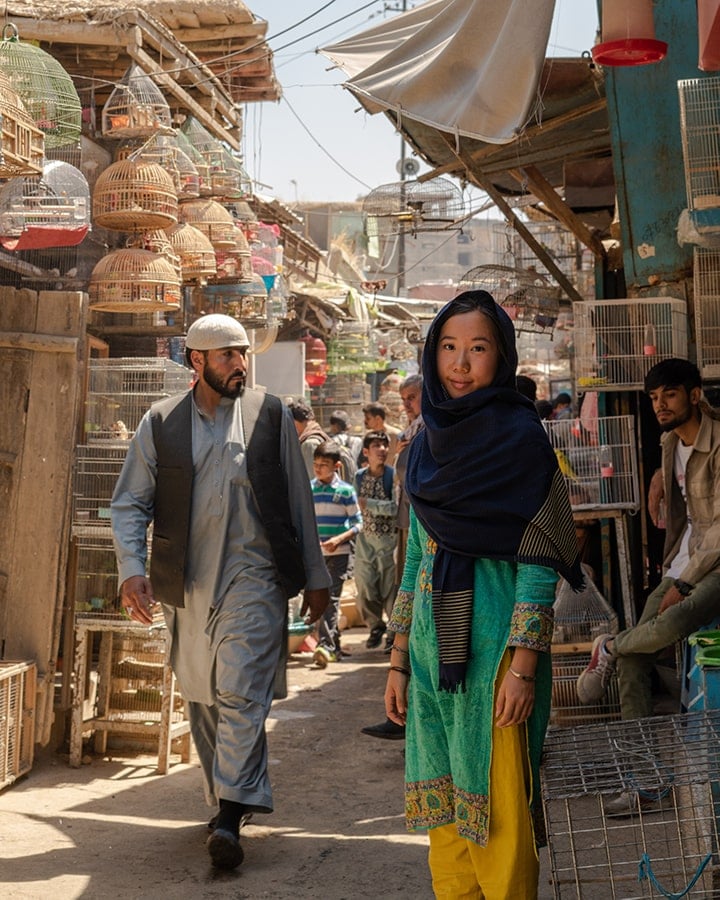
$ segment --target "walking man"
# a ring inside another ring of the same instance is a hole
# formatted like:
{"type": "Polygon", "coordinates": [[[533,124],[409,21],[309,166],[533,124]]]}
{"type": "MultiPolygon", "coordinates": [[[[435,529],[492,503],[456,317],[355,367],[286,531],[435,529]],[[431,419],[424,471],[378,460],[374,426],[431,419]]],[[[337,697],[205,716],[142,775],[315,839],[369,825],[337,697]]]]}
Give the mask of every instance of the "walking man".
{"type": "Polygon", "coordinates": [[[194,322],[186,337],[186,359],[198,378],[190,391],[158,402],[145,414],[133,439],[112,500],[112,518],[123,607],[131,620],[150,625],[153,605],[161,602],[171,641],[171,662],[189,711],[192,734],[204,775],[208,802],[220,806],[207,846],[213,865],[233,869],[244,859],[239,840],[240,820],[250,812],[272,812],[273,800],[267,769],[266,718],[270,708],[277,669],[283,673],[287,644],[287,600],[305,587],[303,609],[315,622],[327,606],[329,578],[319,547],[311,491],[291,414],[277,397],[246,388],[248,337],[238,321],[225,315],[208,315],[194,322]],[[147,531],[153,522],[150,574],[146,577],[147,531]]]}

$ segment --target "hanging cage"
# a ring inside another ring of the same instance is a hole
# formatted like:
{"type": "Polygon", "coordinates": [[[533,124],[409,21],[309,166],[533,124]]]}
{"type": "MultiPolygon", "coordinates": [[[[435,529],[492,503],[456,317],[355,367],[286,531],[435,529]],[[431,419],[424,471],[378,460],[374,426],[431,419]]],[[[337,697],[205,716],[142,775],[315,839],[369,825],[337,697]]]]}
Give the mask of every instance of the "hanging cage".
{"type": "Polygon", "coordinates": [[[35,124],[25,108],[23,102],[4,73],[0,70],[0,178],[10,178],[41,173],[44,156],[44,134],[35,124]]]}
{"type": "Polygon", "coordinates": [[[209,191],[212,196],[223,197],[235,197],[242,194],[241,185],[242,177],[244,173],[240,164],[227,150],[219,139],[215,137],[199,122],[194,117],[189,116],[182,125],[180,130],[189,142],[205,160],[209,170],[209,191]]]}
{"type": "Polygon", "coordinates": [[[178,201],[173,180],[161,165],[128,158],[112,164],[98,177],[93,194],[92,211],[95,224],[114,230],[135,232],[167,227],[177,222],[178,212],[178,201]]]}
{"type": "Polygon", "coordinates": [[[181,304],[181,288],[179,276],[171,262],[161,255],[148,250],[131,248],[118,250],[107,255],[98,262],[91,274],[88,287],[89,305],[94,311],[140,313],[178,309],[181,304]]]}
{"type": "Polygon", "coordinates": [[[137,64],[132,64],[128,69],[120,82],[111,93],[102,110],[102,136],[110,138],[123,138],[149,136],[161,130],[171,130],[171,110],[162,92],[149,75],[144,72],[137,64]]]}
{"type": "Polygon", "coordinates": [[[198,190],[199,196],[205,197],[211,195],[211,188],[210,167],[208,163],[201,153],[196,149],[185,134],[180,130],[176,130],[175,135],[178,146],[188,157],[197,170],[198,176],[198,190]]]}
{"type": "Polygon", "coordinates": [[[45,161],[41,175],[34,175],[12,179],[0,187],[0,243],[8,250],[41,249],[55,247],[75,246],[82,242],[90,227],[90,193],[86,179],[78,169],[67,163],[57,160],[45,161]]]}
{"type": "Polygon", "coordinates": [[[68,73],[51,55],[35,45],[19,41],[17,28],[11,23],[4,27],[0,44],[0,69],[9,80],[12,87],[21,98],[30,117],[44,134],[45,150],[76,144],[80,141],[82,111],[78,94],[68,73]]]}
{"type": "Polygon", "coordinates": [[[505,311],[513,322],[516,332],[526,332],[544,334],[552,334],[559,315],[559,291],[543,275],[530,269],[521,269],[497,265],[482,265],[471,269],[464,274],[458,285],[459,291],[474,290],[484,290],[491,294],[495,300],[505,311]]]}
{"type": "Polygon", "coordinates": [[[168,239],[175,253],[179,258],[181,270],[181,281],[186,282],[193,282],[213,277],[217,274],[217,262],[213,247],[209,239],[202,231],[187,223],[174,225],[166,231],[168,239]]]}
{"type": "Polygon", "coordinates": [[[414,234],[421,232],[442,231],[459,227],[464,215],[464,204],[461,190],[446,178],[436,178],[426,181],[408,180],[381,185],[370,192],[363,201],[363,212],[367,218],[368,236],[379,236],[409,232],[414,234]]]}
{"type": "Polygon", "coordinates": [[[216,247],[217,274],[218,278],[225,277],[236,277],[244,281],[253,280],[253,259],[249,244],[238,222],[234,228],[235,246],[225,248],[216,247]]]}
{"type": "Polygon", "coordinates": [[[229,211],[219,203],[211,199],[200,198],[195,200],[184,201],[180,204],[178,213],[179,221],[193,225],[207,236],[216,250],[234,250],[237,245],[237,230],[232,216],[229,211]]]}
{"type": "Polygon", "coordinates": [[[209,283],[201,288],[204,312],[221,312],[238,319],[247,327],[262,327],[268,324],[267,317],[267,300],[268,292],[262,279],[258,276],[254,276],[250,281],[234,281],[230,283],[209,283]]]}

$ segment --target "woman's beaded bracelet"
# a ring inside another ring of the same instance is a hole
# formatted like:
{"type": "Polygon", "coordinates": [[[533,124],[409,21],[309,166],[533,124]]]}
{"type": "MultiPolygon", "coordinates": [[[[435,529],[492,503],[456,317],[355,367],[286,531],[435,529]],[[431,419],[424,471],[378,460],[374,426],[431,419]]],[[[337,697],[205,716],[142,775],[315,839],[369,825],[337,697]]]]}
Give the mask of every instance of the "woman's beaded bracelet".
{"type": "Polygon", "coordinates": [[[520,673],[509,667],[509,671],[512,675],[521,680],[527,682],[535,682],[537,676],[520,673]]]}
{"type": "Polygon", "coordinates": [[[409,669],[399,666],[390,665],[389,668],[390,671],[396,671],[406,675],[406,676],[410,677],[411,673],[409,669]]]}

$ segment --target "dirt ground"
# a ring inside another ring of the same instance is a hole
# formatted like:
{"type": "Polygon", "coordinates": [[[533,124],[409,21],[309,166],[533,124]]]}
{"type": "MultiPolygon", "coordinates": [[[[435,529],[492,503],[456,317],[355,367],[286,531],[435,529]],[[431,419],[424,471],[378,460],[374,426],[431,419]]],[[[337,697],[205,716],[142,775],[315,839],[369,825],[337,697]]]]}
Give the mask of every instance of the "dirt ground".
{"type": "MultiPolygon", "coordinates": [[[[7,898],[108,898],[246,898],[356,900],[387,897],[432,900],[425,834],[408,834],[403,821],[403,742],[378,740],[361,734],[360,727],[383,720],[382,695],[388,658],[381,650],[366,650],[367,629],[355,627],[342,635],[353,656],[322,671],[314,667],[309,653],[293,654],[288,665],[289,698],[274,704],[268,724],[270,767],[276,805],[273,815],[257,817],[241,832],[246,861],[235,872],[217,873],[210,867],[205,847],[208,810],[203,799],[199,766],[176,761],[166,776],[155,775],[153,757],[117,751],[74,770],[67,765],[67,757],[47,749],[40,752],[29,775],[0,793],[0,896],[7,898]]],[[[553,897],[547,878],[547,856],[542,855],[541,899],[553,897]]]]}

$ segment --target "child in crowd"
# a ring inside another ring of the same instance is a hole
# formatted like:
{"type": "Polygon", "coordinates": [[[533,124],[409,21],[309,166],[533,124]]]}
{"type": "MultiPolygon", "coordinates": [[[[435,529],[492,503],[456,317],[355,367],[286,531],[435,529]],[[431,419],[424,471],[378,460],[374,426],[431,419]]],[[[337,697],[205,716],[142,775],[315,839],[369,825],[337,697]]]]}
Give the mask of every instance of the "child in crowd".
{"type": "Polygon", "coordinates": [[[338,473],[341,467],[341,448],[335,441],[325,441],[317,446],[313,455],[313,467],[315,476],[311,481],[320,544],[328,571],[331,577],[330,602],[319,622],[319,642],[312,658],[318,667],[325,668],[329,662],[341,660],[339,625],[340,600],[343,583],[348,567],[351,549],[350,541],[361,531],[362,518],[353,486],[341,480],[338,473]]]}

